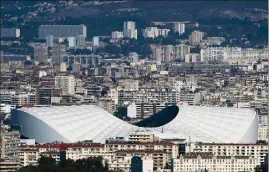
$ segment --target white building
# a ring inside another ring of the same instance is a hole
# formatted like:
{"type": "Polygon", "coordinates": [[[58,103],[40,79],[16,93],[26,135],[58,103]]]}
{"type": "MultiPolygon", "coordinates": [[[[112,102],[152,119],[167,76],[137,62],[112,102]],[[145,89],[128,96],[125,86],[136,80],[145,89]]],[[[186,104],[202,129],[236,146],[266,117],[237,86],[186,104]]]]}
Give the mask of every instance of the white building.
{"type": "Polygon", "coordinates": [[[183,157],[182,155],[177,159],[173,159],[172,164],[172,172],[194,172],[206,170],[209,172],[215,172],[213,171],[222,172],[230,172],[232,171],[236,172],[245,171],[254,172],[256,166],[260,164],[259,163],[258,159],[247,156],[214,156],[213,154],[207,153],[188,153],[190,154],[185,154],[183,157]]]}
{"type": "Polygon", "coordinates": [[[157,27],[147,27],[147,28],[142,30],[143,37],[146,38],[155,38],[159,36],[159,31],[157,27]]]}
{"type": "Polygon", "coordinates": [[[184,59],[185,55],[190,53],[190,46],[188,45],[182,44],[178,44],[174,46],[173,47],[173,57],[174,55],[173,59],[184,59]]]}
{"type": "Polygon", "coordinates": [[[77,46],[80,47],[85,47],[86,43],[86,37],[83,35],[79,35],[75,38],[77,38],[77,46]]]}
{"type": "Polygon", "coordinates": [[[95,47],[99,47],[100,43],[99,45],[99,37],[98,36],[94,36],[92,40],[94,48],[95,47]]]}
{"type": "Polygon", "coordinates": [[[130,118],[136,118],[137,116],[136,108],[136,104],[134,103],[130,103],[132,104],[128,105],[127,110],[127,116],[130,118]]]}
{"type": "Polygon", "coordinates": [[[251,62],[261,60],[268,59],[268,48],[262,49],[258,49],[248,48],[244,49],[239,47],[208,47],[208,48],[200,50],[201,61],[203,62],[218,61],[228,62],[230,64],[237,64],[237,62],[240,64],[247,64],[251,62]]]}
{"type": "Polygon", "coordinates": [[[197,45],[203,40],[204,34],[203,32],[197,31],[193,31],[189,37],[189,43],[192,45],[197,45]]]}
{"type": "Polygon", "coordinates": [[[173,46],[171,45],[167,45],[163,47],[164,51],[163,61],[166,62],[170,62],[174,60],[173,57],[173,46]]]}
{"type": "Polygon", "coordinates": [[[123,31],[123,35],[124,37],[137,39],[137,31],[136,27],[135,22],[129,21],[125,22],[124,21],[123,31]]]}
{"type": "Polygon", "coordinates": [[[122,39],[123,37],[123,32],[117,31],[113,31],[111,34],[111,38],[114,39],[122,39]]]}
{"type": "Polygon", "coordinates": [[[163,57],[163,52],[161,48],[155,48],[153,51],[153,59],[156,60],[157,65],[161,65],[161,64],[163,60],[162,61],[163,57]]]}
{"type": "Polygon", "coordinates": [[[178,31],[179,35],[186,33],[185,32],[185,24],[183,23],[174,23],[174,33],[177,33],[178,31]]]}
{"type": "Polygon", "coordinates": [[[1,28],[1,37],[9,37],[9,38],[13,37],[14,38],[15,37],[16,38],[20,37],[20,29],[16,28],[1,28]]]}
{"type": "Polygon", "coordinates": [[[123,31],[124,37],[127,37],[127,30],[132,30],[136,29],[136,26],[135,22],[129,21],[125,22],[124,21],[123,31]]]}
{"type": "Polygon", "coordinates": [[[75,92],[75,79],[73,75],[68,75],[70,76],[56,76],[55,79],[55,84],[56,88],[61,88],[63,90],[63,94],[68,94],[73,95],[75,92]]]}
{"type": "Polygon", "coordinates": [[[71,48],[76,46],[76,37],[68,37],[68,46],[71,48]]]}
{"type": "Polygon", "coordinates": [[[133,39],[137,39],[137,29],[133,29],[135,30],[127,30],[127,37],[133,39]]]}
{"type": "Polygon", "coordinates": [[[47,47],[52,47],[53,45],[53,39],[54,39],[53,35],[47,35],[46,38],[46,43],[47,47]]]}
{"type": "Polygon", "coordinates": [[[268,125],[263,125],[265,126],[259,126],[258,131],[258,140],[261,140],[269,142],[268,141],[268,125]]]}
{"type": "Polygon", "coordinates": [[[161,36],[165,37],[169,35],[168,34],[170,31],[170,29],[158,29],[158,35],[161,36]]]}
{"type": "Polygon", "coordinates": [[[41,25],[38,29],[38,38],[41,39],[46,39],[44,38],[48,35],[52,35],[55,37],[71,37],[75,36],[75,37],[79,35],[84,35],[82,36],[87,37],[87,27],[84,25],[41,25]]]}
{"type": "Polygon", "coordinates": [[[190,54],[186,54],[185,57],[185,62],[188,63],[194,63],[200,61],[200,54],[196,53],[188,53],[190,54]]]}
{"type": "Polygon", "coordinates": [[[207,152],[211,153],[216,156],[250,156],[253,158],[258,160],[258,163],[264,162],[264,159],[266,155],[267,152],[268,154],[268,146],[267,144],[263,144],[247,143],[246,144],[240,143],[196,143],[192,142],[194,143],[189,143],[187,148],[187,152],[207,152]]]}
{"type": "Polygon", "coordinates": [[[149,158],[144,158],[144,159],[138,156],[134,156],[133,158],[132,156],[131,163],[131,172],[153,172],[153,160],[149,158]]]}

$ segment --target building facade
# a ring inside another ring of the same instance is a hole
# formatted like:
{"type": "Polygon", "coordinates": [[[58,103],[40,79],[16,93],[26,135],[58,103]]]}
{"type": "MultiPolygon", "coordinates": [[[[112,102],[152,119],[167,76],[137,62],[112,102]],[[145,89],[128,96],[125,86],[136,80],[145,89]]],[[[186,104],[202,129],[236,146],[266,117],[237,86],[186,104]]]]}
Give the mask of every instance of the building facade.
{"type": "Polygon", "coordinates": [[[52,35],[55,37],[65,37],[63,38],[70,37],[75,36],[75,37],[79,35],[84,35],[82,36],[87,37],[87,29],[85,25],[41,25],[38,29],[38,38],[41,39],[45,39],[47,35],[52,35]]]}

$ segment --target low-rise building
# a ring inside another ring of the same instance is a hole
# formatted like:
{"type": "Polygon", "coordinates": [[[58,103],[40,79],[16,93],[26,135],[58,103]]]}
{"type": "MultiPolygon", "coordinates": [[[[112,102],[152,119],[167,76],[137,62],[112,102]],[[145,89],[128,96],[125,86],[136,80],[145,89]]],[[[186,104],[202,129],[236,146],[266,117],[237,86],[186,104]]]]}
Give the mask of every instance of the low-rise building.
{"type": "Polygon", "coordinates": [[[250,156],[255,159],[258,159],[258,163],[263,163],[266,155],[267,152],[268,154],[268,145],[266,144],[240,144],[232,143],[228,144],[214,143],[204,143],[198,142],[200,143],[190,143],[188,146],[188,152],[207,152],[211,153],[216,156],[250,156]]]}
{"type": "Polygon", "coordinates": [[[191,172],[207,170],[209,172],[214,172],[212,171],[221,172],[241,171],[245,171],[254,172],[255,167],[259,164],[259,160],[250,156],[216,156],[211,153],[187,153],[189,154],[182,155],[178,158],[177,159],[173,159],[172,164],[172,172],[191,172]]]}
{"type": "Polygon", "coordinates": [[[138,131],[131,133],[129,136],[129,141],[145,142],[151,142],[155,141],[155,136],[152,132],[146,131],[138,131]]]}

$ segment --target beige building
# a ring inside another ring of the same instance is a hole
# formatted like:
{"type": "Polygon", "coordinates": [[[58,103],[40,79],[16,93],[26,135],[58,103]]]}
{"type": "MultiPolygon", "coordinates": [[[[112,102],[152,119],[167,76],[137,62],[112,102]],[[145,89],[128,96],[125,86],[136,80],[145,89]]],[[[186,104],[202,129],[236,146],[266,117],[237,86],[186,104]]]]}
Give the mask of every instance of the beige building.
{"type": "Polygon", "coordinates": [[[155,136],[152,132],[146,131],[138,131],[131,133],[129,136],[129,141],[138,142],[151,142],[155,141],[155,136]]]}
{"type": "Polygon", "coordinates": [[[258,131],[258,140],[261,140],[268,141],[268,126],[266,125],[264,126],[259,126],[258,131]]]}
{"type": "Polygon", "coordinates": [[[66,72],[67,70],[67,64],[63,62],[61,63],[60,64],[60,72],[66,72]]]}
{"type": "Polygon", "coordinates": [[[254,172],[255,167],[260,164],[259,163],[259,159],[248,156],[215,156],[211,153],[189,153],[182,156],[182,155],[177,159],[173,159],[172,164],[172,172],[192,172],[201,171],[206,169],[209,172],[236,172],[243,171],[254,172]]]}
{"type": "Polygon", "coordinates": [[[258,159],[258,163],[264,162],[265,154],[268,153],[268,145],[266,144],[234,144],[232,143],[228,144],[208,143],[191,143],[188,147],[188,152],[206,152],[213,153],[213,155],[218,156],[249,156],[255,159],[258,159]]]}
{"type": "Polygon", "coordinates": [[[144,150],[149,151],[147,150],[153,151],[157,150],[164,151],[167,153],[167,158],[166,162],[170,163],[172,159],[172,158],[176,158],[178,155],[178,145],[170,142],[110,142],[105,144],[105,150],[108,152],[114,152],[120,150],[144,150]]]}
{"type": "Polygon", "coordinates": [[[20,160],[21,166],[36,165],[38,161],[39,157],[39,150],[35,147],[22,146],[20,152],[20,160]]]}

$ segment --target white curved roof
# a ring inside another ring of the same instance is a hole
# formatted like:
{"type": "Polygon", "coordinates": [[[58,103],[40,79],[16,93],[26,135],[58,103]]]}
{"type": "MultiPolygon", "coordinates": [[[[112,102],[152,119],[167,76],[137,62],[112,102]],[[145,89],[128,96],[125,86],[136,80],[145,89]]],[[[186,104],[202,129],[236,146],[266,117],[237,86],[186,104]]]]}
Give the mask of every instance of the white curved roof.
{"type": "MultiPolygon", "coordinates": [[[[56,141],[74,142],[82,140],[92,140],[95,142],[104,142],[108,137],[119,136],[126,137],[135,130],[144,128],[135,126],[121,120],[99,107],[92,105],[83,105],[77,106],[59,106],[43,107],[21,108],[16,111],[16,113],[12,114],[12,124],[22,125],[22,134],[30,138],[34,137],[39,143],[53,141],[49,138],[54,134],[54,132],[59,134],[52,139],[59,139],[56,141]],[[39,121],[39,126],[32,124],[37,122],[27,123],[26,118],[19,117],[23,114],[35,120],[32,121],[39,121]],[[48,129],[43,129],[41,135],[30,131],[39,129],[41,126],[48,129]]],[[[192,141],[234,143],[241,142],[256,142],[257,137],[258,123],[257,115],[253,110],[247,109],[228,108],[191,106],[184,105],[179,107],[179,113],[171,122],[161,127],[151,128],[146,128],[152,131],[158,136],[162,138],[170,137],[190,139],[192,141]]]]}

